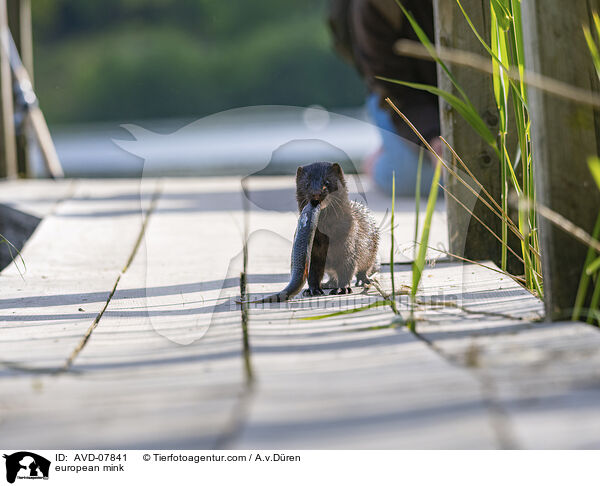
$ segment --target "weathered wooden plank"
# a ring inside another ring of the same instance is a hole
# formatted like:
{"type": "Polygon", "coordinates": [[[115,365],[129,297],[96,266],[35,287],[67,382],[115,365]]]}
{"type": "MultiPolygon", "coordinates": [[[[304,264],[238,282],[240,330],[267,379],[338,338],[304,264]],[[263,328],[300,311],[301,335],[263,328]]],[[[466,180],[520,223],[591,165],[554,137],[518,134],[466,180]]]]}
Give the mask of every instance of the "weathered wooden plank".
{"type": "Polygon", "coordinates": [[[142,207],[146,207],[150,194],[145,194],[146,200],[140,204],[140,183],[133,181],[83,181],[76,187],[73,197],[60,204],[53,213],[42,221],[23,251],[26,270],[13,263],[0,274],[0,284],[4,290],[0,302],[0,328],[2,335],[0,350],[2,365],[17,368],[48,368],[61,367],[102,310],[121,272],[134,248],[142,226],[142,207]]]}
{"type": "Polygon", "coordinates": [[[522,447],[533,449],[591,449],[600,447],[600,390],[598,386],[600,357],[600,334],[598,330],[579,323],[563,322],[564,323],[539,324],[516,334],[488,340],[479,358],[489,380],[495,387],[498,401],[510,417],[517,438],[522,447]]]}
{"type": "MultiPolygon", "coordinates": [[[[238,295],[244,205],[238,179],[164,180],[141,243],[93,333],[66,373],[53,375],[10,366],[0,367],[0,447],[9,448],[210,448],[218,446],[249,448],[405,448],[595,447],[598,435],[598,331],[582,325],[535,323],[542,314],[542,303],[511,279],[481,266],[438,263],[424,272],[417,311],[417,337],[401,327],[390,327],[392,312],[384,307],[323,320],[303,321],[301,317],[357,307],[380,298],[374,292],[297,300],[279,305],[251,306],[249,315],[250,347],[249,363],[256,381],[250,388],[245,367],[240,312],[230,298],[238,295]]],[[[50,305],[47,299],[64,295],[56,290],[69,287],[76,298],[95,292],[93,286],[122,267],[117,257],[102,253],[107,241],[122,241],[141,222],[138,192],[127,182],[84,183],[44,221],[23,253],[45,257],[31,269],[39,296],[44,288],[49,320],[1,322],[0,356],[26,357],[24,365],[49,366],[77,341],[79,329],[63,318],[73,304],[50,305]],[[43,285],[41,277],[57,267],[81,274],[83,285],[67,275],[43,285]],[[59,243],[44,236],[59,222],[70,225],[59,243]],[[20,329],[2,329],[4,324],[21,325],[20,329]],[[81,270],[84,261],[95,268],[81,270]],[[91,220],[104,231],[93,230],[91,220]],[[90,251],[101,258],[89,259],[90,251]]],[[[269,212],[254,208],[250,216],[249,293],[278,291],[288,278],[290,239],[260,226],[269,212]]],[[[24,305],[2,309],[2,317],[30,315],[40,320],[37,300],[26,300],[24,305]]],[[[0,275],[1,287],[17,294],[18,275],[11,268],[0,275]]],[[[395,277],[397,289],[411,282],[410,265],[398,265],[395,277]]],[[[148,210],[154,181],[142,188],[144,211],[148,210]]],[[[273,215],[272,228],[285,227],[275,217],[297,219],[292,211],[273,215]]],[[[389,274],[378,276],[384,288],[389,289],[389,274]]]]}
{"type": "Polygon", "coordinates": [[[424,272],[423,300],[452,302],[461,307],[424,307],[416,314],[423,320],[418,323],[417,331],[448,359],[463,366],[479,378],[494,412],[504,418],[510,438],[508,446],[524,448],[597,448],[600,429],[598,374],[598,363],[600,359],[600,333],[596,328],[578,323],[563,323],[549,324],[539,322],[543,316],[543,303],[510,279],[501,280],[497,273],[467,264],[462,270],[454,265],[439,265],[424,272]]]}
{"type": "MultiPolygon", "coordinates": [[[[257,378],[245,426],[239,438],[231,443],[232,447],[303,448],[491,448],[499,446],[494,431],[490,426],[487,407],[480,384],[469,372],[454,367],[405,329],[389,327],[393,315],[388,306],[354,314],[314,321],[302,321],[303,317],[356,308],[381,298],[373,291],[368,293],[303,299],[281,304],[250,305],[249,323],[253,370],[257,378]]],[[[282,262],[263,257],[265,246],[278,256],[277,238],[270,234],[256,232],[249,242],[249,269],[250,293],[278,291],[283,283],[275,281],[282,262]],[[264,280],[265,275],[274,275],[271,283],[264,280]]],[[[285,239],[280,239],[280,246],[285,246],[285,239]]],[[[398,272],[399,278],[409,275],[398,272]]]]}
{"type": "MultiPolygon", "coordinates": [[[[255,391],[246,425],[235,447],[322,448],[485,448],[497,446],[493,432],[488,425],[487,412],[477,383],[466,373],[452,367],[404,330],[357,330],[351,332],[340,322],[339,327],[329,324],[325,329],[305,328],[299,333],[296,326],[274,327],[252,321],[253,366],[260,378],[255,391]]],[[[390,320],[388,316],[361,316],[362,325],[376,325],[390,320]]]]}
{"type": "Polygon", "coordinates": [[[0,234],[10,243],[3,243],[0,238],[0,270],[10,263],[20,250],[44,217],[52,213],[59,202],[70,195],[74,187],[74,183],[62,181],[55,184],[49,184],[45,181],[29,181],[16,180],[12,181],[0,181],[0,234]]]}
{"type": "Polygon", "coordinates": [[[136,448],[163,448],[168,446],[206,449],[218,446],[222,437],[236,427],[236,411],[247,387],[243,356],[239,308],[231,303],[229,295],[239,295],[240,254],[242,243],[242,221],[240,184],[237,178],[217,180],[170,180],[161,182],[160,195],[146,227],[146,231],[135,258],[120,280],[117,288],[97,327],[83,349],[76,357],[68,374],[37,378],[35,390],[23,375],[10,378],[16,387],[4,395],[4,423],[0,424],[0,442],[13,448],[33,444],[37,447],[136,448]]]}
{"type": "MultiPolygon", "coordinates": [[[[589,107],[556,97],[531,88],[529,98],[532,147],[537,200],[591,233],[600,207],[600,194],[591,177],[586,162],[589,156],[597,155],[600,141],[600,128],[598,124],[598,112],[589,107]]],[[[600,12],[600,1],[592,0],[575,2],[567,9],[562,2],[552,0],[522,2],[526,61],[528,69],[579,88],[598,91],[599,84],[583,33],[582,25],[593,25],[591,17],[593,11],[600,12]],[[548,42],[554,38],[558,42],[548,42]]],[[[540,216],[538,220],[544,279],[544,291],[548,319],[565,319],[573,306],[587,248],[562,230],[540,216]]]]}
{"type": "MultiPolygon", "coordinates": [[[[440,263],[425,269],[422,278],[419,294],[419,299],[434,310],[434,303],[443,302],[460,308],[474,314],[480,311],[482,315],[486,313],[495,313],[516,319],[535,320],[541,320],[544,316],[542,302],[510,277],[495,271],[499,269],[490,261],[483,261],[481,265],[464,263],[440,263]]],[[[399,276],[398,281],[407,285],[411,285],[411,274],[408,269],[399,276]]],[[[459,318],[464,319],[464,313],[459,313],[459,318]]]]}
{"type": "Polygon", "coordinates": [[[419,331],[447,356],[467,367],[480,377],[490,394],[490,399],[509,421],[516,446],[521,448],[542,449],[548,448],[573,449],[598,447],[598,439],[600,431],[598,373],[600,335],[597,330],[578,323],[531,323],[489,316],[484,320],[449,319],[445,316],[430,316],[427,324],[420,324],[419,331]]]}
{"type": "Polygon", "coordinates": [[[4,449],[27,449],[28,444],[36,448],[70,447],[111,449],[122,448],[140,448],[157,449],[166,448],[207,449],[214,448],[229,419],[233,422],[235,401],[231,398],[240,395],[235,373],[238,362],[222,360],[210,367],[210,373],[204,371],[209,365],[195,369],[184,363],[164,366],[109,370],[81,376],[69,375],[50,376],[39,378],[22,375],[10,378],[10,386],[0,399],[3,420],[0,424],[0,443],[4,449]]]}
{"type": "Polygon", "coordinates": [[[71,196],[77,183],[72,180],[62,180],[52,181],[35,179],[33,180],[26,180],[0,181],[0,204],[7,206],[41,219],[49,215],[55,210],[58,203],[71,196]]]}

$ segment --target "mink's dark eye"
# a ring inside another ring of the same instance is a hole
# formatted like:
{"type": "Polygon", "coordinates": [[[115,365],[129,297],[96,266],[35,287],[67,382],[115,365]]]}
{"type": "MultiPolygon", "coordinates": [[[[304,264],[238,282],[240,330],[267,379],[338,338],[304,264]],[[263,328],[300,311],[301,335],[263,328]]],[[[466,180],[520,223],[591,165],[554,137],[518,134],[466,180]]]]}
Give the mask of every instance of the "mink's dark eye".
{"type": "Polygon", "coordinates": [[[325,186],[330,192],[333,188],[333,184],[330,180],[326,180],[325,182],[325,186]]]}

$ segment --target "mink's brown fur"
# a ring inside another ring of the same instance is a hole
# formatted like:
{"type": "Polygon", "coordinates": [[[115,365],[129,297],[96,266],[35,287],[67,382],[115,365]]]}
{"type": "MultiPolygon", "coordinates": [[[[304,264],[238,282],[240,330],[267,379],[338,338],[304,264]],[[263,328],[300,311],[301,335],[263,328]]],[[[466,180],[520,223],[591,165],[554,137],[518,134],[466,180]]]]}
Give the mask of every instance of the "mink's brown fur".
{"type": "Polygon", "coordinates": [[[330,277],[327,287],[333,289],[331,293],[351,293],[351,280],[356,274],[358,286],[370,283],[369,276],[378,270],[377,257],[379,238],[378,228],[368,208],[358,202],[349,200],[344,174],[339,164],[320,162],[298,168],[296,178],[296,194],[299,211],[307,204],[321,204],[321,210],[317,228],[313,242],[308,280],[309,288],[305,291],[306,295],[323,295],[322,281],[325,271],[330,277]]]}

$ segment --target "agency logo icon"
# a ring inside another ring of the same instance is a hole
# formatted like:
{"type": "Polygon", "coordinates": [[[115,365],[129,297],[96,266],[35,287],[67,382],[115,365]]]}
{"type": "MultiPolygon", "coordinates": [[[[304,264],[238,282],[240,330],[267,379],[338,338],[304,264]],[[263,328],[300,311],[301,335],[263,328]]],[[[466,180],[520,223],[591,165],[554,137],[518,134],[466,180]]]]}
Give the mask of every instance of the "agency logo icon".
{"type": "Polygon", "coordinates": [[[51,461],[35,453],[25,451],[21,451],[8,455],[4,454],[6,470],[6,478],[9,484],[14,483],[16,479],[48,479],[51,461]]]}

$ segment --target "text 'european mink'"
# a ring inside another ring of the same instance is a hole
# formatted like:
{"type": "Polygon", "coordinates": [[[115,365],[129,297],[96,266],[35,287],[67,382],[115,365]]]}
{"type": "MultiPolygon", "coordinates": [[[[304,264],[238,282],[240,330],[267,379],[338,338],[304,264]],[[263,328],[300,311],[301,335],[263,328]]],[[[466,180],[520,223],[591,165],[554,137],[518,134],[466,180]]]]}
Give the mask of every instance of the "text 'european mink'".
{"type": "Polygon", "coordinates": [[[303,292],[305,296],[323,295],[322,280],[326,271],[330,278],[325,287],[333,289],[330,294],[351,293],[351,280],[356,274],[358,286],[370,283],[369,277],[378,269],[377,257],[379,238],[378,227],[369,209],[358,202],[349,200],[344,172],[338,163],[319,162],[297,168],[296,181],[296,196],[300,213],[307,204],[320,205],[321,209],[316,232],[313,241],[308,278],[309,288],[303,292]]]}

